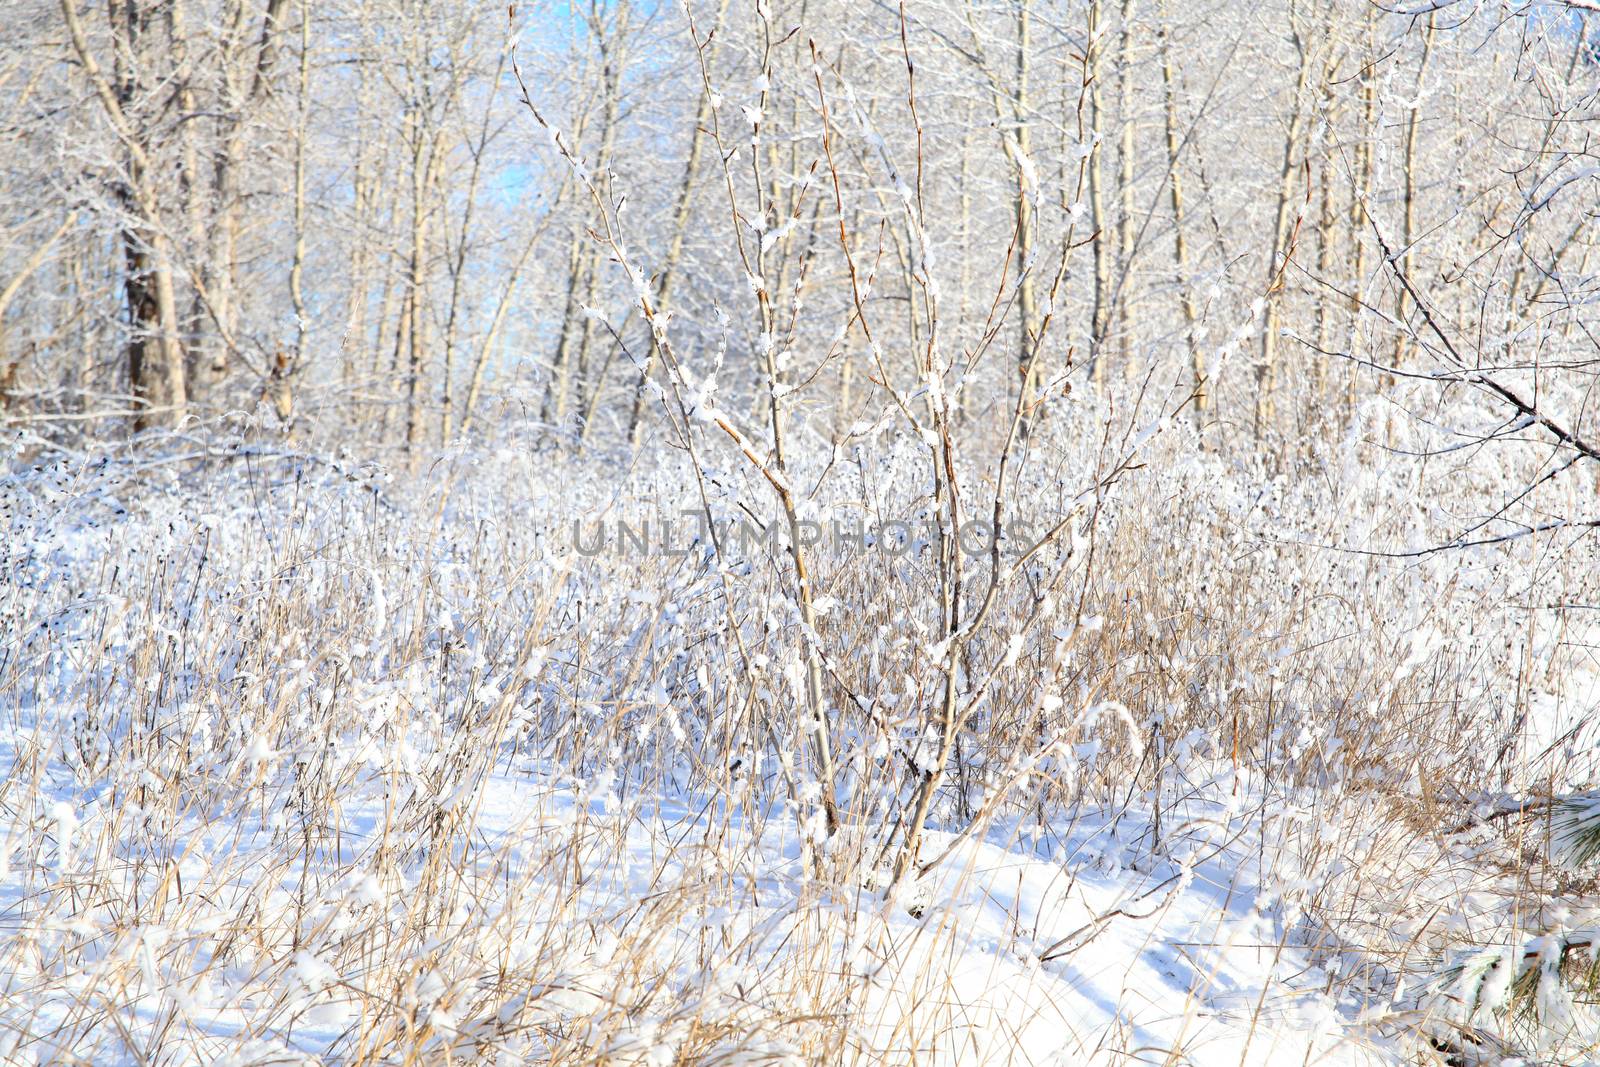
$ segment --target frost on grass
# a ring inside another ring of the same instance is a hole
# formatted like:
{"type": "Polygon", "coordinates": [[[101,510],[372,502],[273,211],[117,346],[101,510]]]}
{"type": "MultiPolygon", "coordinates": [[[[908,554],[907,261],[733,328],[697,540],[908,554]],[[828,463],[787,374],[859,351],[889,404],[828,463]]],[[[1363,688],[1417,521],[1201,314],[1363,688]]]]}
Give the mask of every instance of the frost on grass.
{"type": "MultiPolygon", "coordinates": [[[[1496,1062],[1532,1048],[1581,1057],[1596,1033],[1586,977],[1595,967],[1587,795],[1548,811],[1527,803],[1537,783],[1592,774],[1582,674],[1539,678],[1541,721],[1505,722],[1486,605],[1498,603],[1497,567],[1407,566],[1391,574],[1279,543],[1229,565],[1259,494],[1197,461],[1165,464],[1138,492],[1187,503],[1165,527],[1142,525],[1137,495],[1099,520],[1100,565],[1077,598],[1050,599],[1048,626],[1025,625],[1026,599],[983,651],[994,671],[961,676],[977,709],[940,784],[910,876],[896,879],[892,832],[939,742],[926,728],[927,675],[947,660],[914,606],[920,556],[837,548],[809,631],[787,592],[732,555],[579,556],[561,533],[609,506],[616,489],[576,462],[557,479],[529,479],[515,449],[502,464],[458,463],[440,485],[392,485],[391,506],[375,506],[371,486],[308,469],[253,483],[223,472],[134,487],[118,464],[16,468],[7,476],[0,808],[0,1056],[8,1063],[1124,1063],[1131,1054],[1177,1063],[1496,1062]],[[829,835],[804,750],[805,643],[824,643],[827,671],[853,703],[830,703],[843,825],[829,835]],[[1214,559],[1201,580],[1178,559],[1214,559]]],[[[1271,507],[1311,531],[1325,512],[1312,491],[1279,482],[1271,507]]],[[[639,498],[681,490],[681,473],[662,468],[628,488],[639,498]]],[[[1530,639],[1558,666],[1566,638],[1536,630],[1530,639]]]]}

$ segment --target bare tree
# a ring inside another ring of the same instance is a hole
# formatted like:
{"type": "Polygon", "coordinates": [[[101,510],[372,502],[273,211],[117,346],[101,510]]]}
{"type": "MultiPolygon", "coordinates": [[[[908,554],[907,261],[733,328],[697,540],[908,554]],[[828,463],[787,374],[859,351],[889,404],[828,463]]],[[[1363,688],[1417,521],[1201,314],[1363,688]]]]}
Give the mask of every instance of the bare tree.
{"type": "Polygon", "coordinates": [[[163,209],[161,179],[154,158],[155,147],[148,97],[153,88],[156,56],[151,9],[131,0],[112,6],[109,27],[115,58],[109,76],[93,52],[73,0],[62,0],[61,8],[81,70],[125,152],[116,194],[122,214],[121,239],[125,263],[124,284],[131,321],[126,357],[130,382],[141,410],[135,424],[142,427],[179,420],[188,398],[184,353],[180,341],[174,281],[173,244],[163,209]]]}

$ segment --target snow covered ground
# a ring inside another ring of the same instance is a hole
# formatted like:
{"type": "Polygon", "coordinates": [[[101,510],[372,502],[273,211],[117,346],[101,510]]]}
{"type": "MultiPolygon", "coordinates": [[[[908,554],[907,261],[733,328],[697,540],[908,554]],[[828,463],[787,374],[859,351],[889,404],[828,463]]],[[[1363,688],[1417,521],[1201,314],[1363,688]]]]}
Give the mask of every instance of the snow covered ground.
{"type": "MultiPolygon", "coordinates": [[[[755,833],[744,819],[684,800],[620,802],[612,790],[557,785],[512,768],[440,807],[461,812],[458,910],[440,918],[401,1003],[416,1008],[423,1052],[507,1050],[514,1058],[585,1047],[606,1062],[674,1063],[686,1043],[718,1063],[801,1062],[809,1028],[820,1025],[841,1058],[864,1062],[1123,1063],[1130,1052],[1178,1063],[1393,1063],[1354,1023],[1360,1007],[1329,994],[1327,977],[1287,940],[1260,882],[1261,837],[1228,805],[1201,805],[1165,846],[1177,859],[1127,866],[1148,823],[1086,816],[1067,837],[959,844],[939,867],[892,901],[870,886],[819,885],[802,863],[792,820],[777,818],[755,833]],[[495,983],[502,968],[527,975],[512,994],[495,983]],[[731,1030],[708,1042],[705,1027],[731,1030]]],[[[14,853],[3,896],[12,948],[4,1022],[14,1062],[45,1061],[90,1048],[135,1063],[138,1035],[182,1035],[176,1062],[256,1062],[337,1059],[363,1020],[364,975],[341,951],[353,932],[413,923],[419,877],[406,868],[380,876],[385,804],[376,791],[340,804],[339,853],[317,856],[316,894],[304,897],[305,868],[274,869],[285,828],[190,825],[173,834],[169,865],[126,876],[120,894],[164,894],[183,922],[126,924],[62,886],[89,864],[113,817],[106,802],[61,801],[37,836],[8,826],[14,853]],[[83,1004],[101,974],[121,963],[137,967],[141,990],[114,1007],[83,1004]],[[61,969],[59,957],[92,938],[107,942],[103,957],[82,969],[61,969]],[[257,944],[213,964],[247,916],[257,944]],[[19,1042],[20,1035],[65,1033],[72,1041],[19,1042]]],[[[5,754],[26,763],[44,756],[30,735],[5,754]]]]}
{"type": "MultiPolygon", "coordinates": [[[[1459,633],[1400,639],[1378,678],[1383,717],[1348,717],[1291,689],[1318,667],[1271,634],[1247,678],[1238,638],[1232,703],[1198,717],[1152,700],[1121,717],[1062,714],[1082,728],[971,755],[972,780],[946,790],[918,854],[926,870],[892,888],[883,820],[852,814],[825,844],[807,831],[805,799],[784,787],[794,754],[762,743],[750,709],[778,701],[782,673],[727,673],[704,650],[725,636],[717,575],[676,561],[609,569],[550,549],[559,500],[469,495],[449,509],[382,493],[356,473],[295,470],[273,460],[228,486],[134,485],[144,472],[67,465],[10,478],[0,680],[0,1063],[676,1063],[1377,1064],[1513,1062],[1513,1025],[1464,1001],[1445,968],[1460,946],[1510,944],[1556,922],[1581,928],[1580,893],[1513,857],[1491,805],[1552,777],[1551,749],[1567,784],[1591,782],[1593,684],[1581,639],[1541,631],[1533,645],[1567,661],[1564,692],[1535,696],[1496,793],[1460,795],[1440,752],[1406,751],[1410,679],[1427,674],[1459,633]],[[1258,705],[1253,694],[1269,683],[1292,696],[1258,705]]],[[[857,812],[899,788],[867,740],[845,754],[857,812]]],[[[1584,1062],[1585,1008],[1567,1003],[1562,1062],[1584,1062]]],[[[1163,662],[1222,658],[1174,643],[1163,662]]]]}

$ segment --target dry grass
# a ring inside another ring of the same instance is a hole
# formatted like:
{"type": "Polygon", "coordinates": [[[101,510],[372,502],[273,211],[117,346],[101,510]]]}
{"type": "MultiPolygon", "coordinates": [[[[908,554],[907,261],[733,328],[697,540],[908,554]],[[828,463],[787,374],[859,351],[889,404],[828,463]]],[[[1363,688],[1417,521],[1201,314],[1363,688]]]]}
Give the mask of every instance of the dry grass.
{"type": "MultiPolygon", "coordinates": [[[[616,485],[519,450],[443,460],[430,481],[384,488],[281,458],[212,467],[74,464],[12,474],[0,681],[5,737],[0,795],[0,1046],[5,1062],[676,1063],[971,1061],[1024,1022],[976,1001],[958,976],[974,936],[951,901],[996,889],[968,847],[985,841],[1058,866],[1066,901],[1082,877],[1131,880],[1122,902],[1061,935],[1044,905],[1014,915],[1010,955],[1118,987],[1096,945],[1185,899],[1169,872],[1229,864],[1212,929],[1193,932],[1191,993],[1166,1005],[1179,1036],[1160,1050],[1127,1021],[1073,1032],[1074,1061],[1203,1062],[1217,970],[1242,937],[1225,898],[1259,892],[1263,954],[1303,961],[1343,1016],[1348,1055],[1397,1056],[1451,1016],[1421,989],[1451,949],[1531,928],[1583,887],[1555,884],[1533,816],[1453,832],[1487,791],[1551,783],[1551,765],[1529,762],[1502,710],[1529,674],[1513,670],[1518,643],[1474,638],[1509,598],[1493,567],[1385,563],[1260,537],[1251,490],[1198,463],[1148,475],[1122,493],[1000,616],[1000,638],[973,647],[969,678],[987,677],[919,856],[943,873],[882,899],[897,823],[906,814],[932,675],[917,554],[822,552],[821,592],[835,602],[821,623],[846,824],[819,854],[805,824],[808,773],[792,686],[802,637],[770,560],[718,572],[704,556],[586,557],[559,548],[573,517],[601,515],[616,485]]],[[[1260,1057],[1289,1026],[1266,985],[1233,1015],[1260,1057]]],[[[1312,495],[1275,502],[1279,524],[1314,542],[1337,526],[1312,495]]],[[[631,488],[665,495],[670,470],[631,488]]]]}

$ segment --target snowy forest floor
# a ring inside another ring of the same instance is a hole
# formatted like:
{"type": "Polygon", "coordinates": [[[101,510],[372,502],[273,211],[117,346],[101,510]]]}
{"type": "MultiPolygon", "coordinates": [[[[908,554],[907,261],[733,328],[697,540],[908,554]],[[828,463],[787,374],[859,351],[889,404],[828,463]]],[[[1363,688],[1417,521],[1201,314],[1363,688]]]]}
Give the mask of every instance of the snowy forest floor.
{"type": "MultiPolygon", "coordinates": [[[[1312,567],[1302,555],[1154,571],[1151,559],[1207,558],[1194,529],[1136,529],[1140,506],[1109,517],[1101,569],[1083,588],[1099,614],[1006,658],[1023,692],[1054,669],[1062,730],[1000,744],[975,733],[918,849],[926,871],[890,890],[884,831],[906,776],[890,752],[913,727],[841,727],[842,827],[823,844],[806,829],[804,794],[786,786],[801,755],[783,705],[788,630],[760,573],[683,558],[588,558],[558,544],[571,521],[608,507],[593,471],[533,469],[549,457],[439,462],[444,475],[385,484],[377,468],[238,451],[228,460],[12,455],[0,495],[7,526],[0,627],[0,1061],[7,1064],[588,1063],[1467,1064],[1591,1061],[1597,1031],[1590,1007],[1541,984],[1535,1021],[1498,1011],[1504,992],[1469,961],[1536,954],[1538,937],[1592,923],[1593,880],[1550,865],[1536,801],[1553,789],[1592,785],[1596,678],[1587,635],[1537,622],[1511,629],[1460,602],[1499,603],[1500,557],[1374,571],[1369,561],[1312,567]],[[1488,680],[1502,646],[1527,649],[1542,666],[1515,707],[1488,680]],[[1324,620],[1305,604],[1365,587],[1382,609],[1324,620]],[[727,617],[759,648],[747,670],[731,662],[727,617]],[[1201,620],[1191,630],[1160,630],[1180,610],[1201,620]]],[[[905,607],[870,603],[885,589],[846,576],[831,589],[839,674],[860,692],[916,689],[884,629],[905,607]]],[[[1246,524],[1208,470],[1149,495],[1206,491],[1214,508],[1170,508],[1240,537],[1246,524]]],[[[1310,532],[1317,505],[1282,500],[1279,520],[1310,532]]]]}

